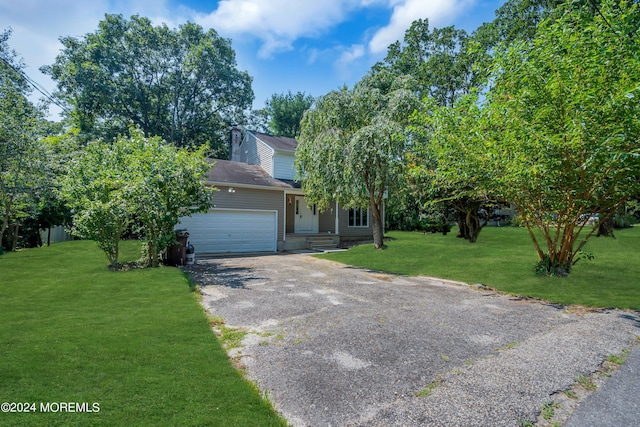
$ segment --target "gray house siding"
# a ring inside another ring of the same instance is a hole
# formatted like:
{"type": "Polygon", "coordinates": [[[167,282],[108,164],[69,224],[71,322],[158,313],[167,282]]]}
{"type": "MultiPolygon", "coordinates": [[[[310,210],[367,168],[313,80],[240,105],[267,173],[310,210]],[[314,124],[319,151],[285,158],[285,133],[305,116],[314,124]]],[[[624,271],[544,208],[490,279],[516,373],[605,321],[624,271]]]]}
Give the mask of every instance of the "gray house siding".
{"type": "Polygon", "coordinates": [[[295,196],[291,195],[287,195],[287,201],[286,224],[286,233],[290,234],[294,233],[295,215],[294,209],[292,204],[289,204],[289,200],[293,198],[295,196]]]}
{"type": "Polygon", "coordinates": [[[335,233],[335,202],[332,202],[330,208],[325,211],[320,213],[319,218],[319,233],[326,233],[328,232],[335,233]]]}
{"type": "Polygon", "coordinates": [[[371,238],[372,236],[372,229],[371,216],[369,212],[368,216],[368,227],[349,227],[349,219],[348,210],[342,209],[342,207],[339,211],[339,220],[340,234],[342,238],[350,239],[371,238]]]}
{"type": "Polygon", "coordinates": [[[259,140],[251,133],[247,133],[240,147],[240,160],[243,162],[254,165],[260,165],[265,171],[273,176],[273,159],[274,151],[263,142],[259,140]]]}

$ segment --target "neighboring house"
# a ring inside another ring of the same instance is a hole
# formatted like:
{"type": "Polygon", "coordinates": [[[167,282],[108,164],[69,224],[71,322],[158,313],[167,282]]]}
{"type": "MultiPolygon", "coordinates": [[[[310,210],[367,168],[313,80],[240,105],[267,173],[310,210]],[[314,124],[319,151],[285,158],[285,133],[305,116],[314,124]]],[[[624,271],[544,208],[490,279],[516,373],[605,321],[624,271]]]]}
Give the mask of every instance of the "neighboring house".
{"type": "Polygon", "coordinates": [[[307,248],[319,249],[338,245],[342,241],[372,238],[371,220],[368,209],[343,209],[333,202],[325,212],[319,212],[315,205],[307,205],[300,183],[294,180],[296,174],[294,163],[297,142],[294,138],[279,137],[248,131],[243,134],[238,127],[231,130],[230,152],[231,161],[212,159],[213,166],[209,172],[207,182],[220,190],[214,194],[214,207],[207,212],[183,218],[176,228],[186,228],[197,253],[271,252],[307,248]]]}

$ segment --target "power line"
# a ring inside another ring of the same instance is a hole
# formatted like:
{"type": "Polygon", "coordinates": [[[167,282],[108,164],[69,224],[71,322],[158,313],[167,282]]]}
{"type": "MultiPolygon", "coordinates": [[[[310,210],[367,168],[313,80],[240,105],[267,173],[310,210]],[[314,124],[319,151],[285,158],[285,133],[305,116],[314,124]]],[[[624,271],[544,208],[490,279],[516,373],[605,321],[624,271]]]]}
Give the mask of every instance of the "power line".
{"type": "Polygon", "coordinates": [[[6,65],[23,79],[37,91],[41,94],[52,103],[59,107],[68,114],[72,113],[56,99],[41,85],[35,81],[30,77],[23,71],[17,68],[6,59],[2,56],[0,56],[0,60],[6,64],[6,65]]]}

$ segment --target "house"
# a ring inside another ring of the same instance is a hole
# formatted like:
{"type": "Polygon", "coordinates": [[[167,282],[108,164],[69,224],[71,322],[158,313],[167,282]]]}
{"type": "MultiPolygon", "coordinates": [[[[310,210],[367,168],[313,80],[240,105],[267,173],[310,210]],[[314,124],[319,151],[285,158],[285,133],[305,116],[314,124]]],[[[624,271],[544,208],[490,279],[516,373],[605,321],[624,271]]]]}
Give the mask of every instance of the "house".
{"type": "Polygon", "coordinates": [[[230,160],[211,159],[212,167],[208,174],[207,182],[220,190],[214,194],[214,207],[207,212],[183,218],[176,228],[187,228],[190,242],[199,254],[206,253],[271,252],[310,248],[336,247],[341,241],[368,239],[372,237],[371,219],[367,209],[343,209],[334,201],[325,212],[320,212],[316,206],[307,203],[300,182],[295,181],[294,161],[297,144],[295,139],[242,130],[235,127],[231,130],[230,147],[230,160]]]}

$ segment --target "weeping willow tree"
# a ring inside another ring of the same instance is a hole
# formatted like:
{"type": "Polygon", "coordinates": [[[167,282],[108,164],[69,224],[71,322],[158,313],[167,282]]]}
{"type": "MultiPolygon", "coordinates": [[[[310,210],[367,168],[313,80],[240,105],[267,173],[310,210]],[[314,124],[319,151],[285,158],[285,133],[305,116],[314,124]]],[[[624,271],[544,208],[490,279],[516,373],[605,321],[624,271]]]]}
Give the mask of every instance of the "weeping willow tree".
{"type": "Polygon", "coordinates": [[[330,92],[316,101],[315,108],[307,111],[303,117],[299,145],[296,152],[296,167],[307,197],[311,203],[317,203],[320,209],[326,209],[334,199],[344,208],[369,207],[372,220],[374,246],[379,249],[384,247],[383,221],[383,204],[386,192],[393,190],[402,181],[404,174],[403,154],[407,145],[406,122],[418,103],[415,93],[405,88],[402,79],[388,85],[388,90],[381,89],[381,80],[389,81],[391,75],[383,73],[379,75],[369,75],[353,88],[330,92]]]}

